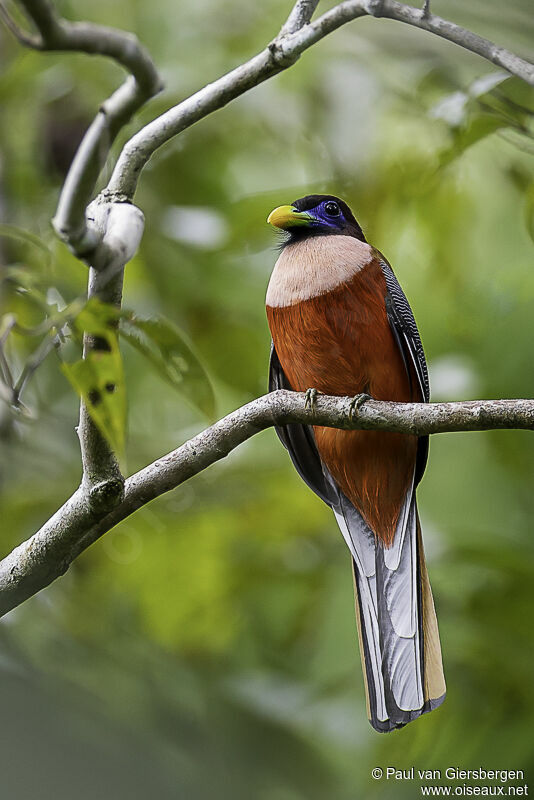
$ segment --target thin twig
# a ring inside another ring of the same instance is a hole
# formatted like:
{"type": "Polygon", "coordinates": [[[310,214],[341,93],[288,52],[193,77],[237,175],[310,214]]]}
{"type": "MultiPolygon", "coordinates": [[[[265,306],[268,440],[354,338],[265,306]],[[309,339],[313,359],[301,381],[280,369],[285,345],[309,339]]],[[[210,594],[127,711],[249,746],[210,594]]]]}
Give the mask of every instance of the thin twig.
{"type": "Polygon", "coordinates": [[[16,324],[16,318],[14,315],[8,320],[0,337],[0,370],[2,373],[2,379],[5,386],[12,394],[14,385],[13,377],[9,365],[8,361],[5,355],[4,348],[9,334],[16,324]]]}
{"type": "Polygon", "coordinates": [[[10,402],[13,395],[13,380],[9,365],[7,360],[5,356],[4,349],[2,344],[0,344],[0,365],[1,381],[6,390],[9,394],[10,402]]]}
{"type": "Polygon", "coordinates": [[[292,33],[287,32],[286,27],[295,12],[295,6],[280,35],[264,50],[237,68],[201,89],[148,124],[126,143],[119,157],[106,191],[108,195],[133,199],[141,171],[156,150],[175,136],[211,113],[268,79],[294,64],[302,53],[326,36],[347,23],[363,16],[385,17],[417,27],[453,42],[503,68],[534,86],[534,65],[494,43],[436,15],[425,16],[422,10],[391,0],[347,0],[332,8],[316,20],[302,26],[292,33]]]}
{"type": "Polygon", "coordinates": [[[297,0],[287,20],[280,31],[281,36],[294,33],[299,30],[305,25],[309,24],[316,8],[320,0],[297,0]]]}
{"type": "Polygon", "coordinates": [[[58,333],[53,336],[49,335],[44,338],[40,344],[26,362],[14,387],[13,393],[14,395],[14,404],[18,404],[23,391],[28,381],[44,361],[52,350],[57,347],[62,342],[58,333]]]}
{"type": "Polygon", "coordinates": [[[39,37],[28,33],[19,26],[12,17],[5,6],[4,2],[0,2],[0,16],[9,30],[21,44],[32,49],[42,49],[42,39],[39,37]]]}
{"type": "Polygon", "coordinates": [[[73,51],[106,56],[121,64],[127,71],[133,75],[141,88],[146,92],[154,92],[161,88],[161,81],[150,55],[144,46],[140,44],[136,36],[130,33],[107,26],[86,22],[71,22],[59,16],[50,0],[18,0],[28,16],[35,24],[42,38],[42,49],[57,51],[73,51]]]}
{"type": "Polygon", "coordinates": [[[121,65],[131,74],[117,91],[103,103],[81,142],[64,183],[53,224],[57,233],[77,255],[86,256],[99,244],[94,230],[88,230],[85,212],[94,192],[96,182],[117,134],[139,108],[162,88],[161,79],[148,52],[133,34],[106,26],[85,22],[70,22],[59,16],[50,0],[18,0],[29,17],[34,23],[41,36],[31,36],[20,29],[7,12],[4,6],[0,5],[3,19],[19,41],[27,46],[48,51],[73,51],[109,57],[121,65]]]}

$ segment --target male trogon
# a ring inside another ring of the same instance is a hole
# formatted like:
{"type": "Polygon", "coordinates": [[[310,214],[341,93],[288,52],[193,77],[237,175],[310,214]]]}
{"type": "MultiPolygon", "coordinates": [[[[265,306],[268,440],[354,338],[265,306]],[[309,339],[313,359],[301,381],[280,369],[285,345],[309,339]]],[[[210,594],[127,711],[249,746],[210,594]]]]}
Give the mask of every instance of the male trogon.
{"type": "MultiPolygon", "coordinates": [[[[416,501],[416,488],[425,469],[429,438],[375,431],[351,431],[293,424],[276,428],[300,475],[316,494],[331,507],[352,556],[357,620],[369,719],[376,731],[391,732],[440,705],[446,695],[437,622],[426,568],[416,501]]],[[[429,382],[423,349],[412,311],[391,267],[381,253],[367,243],[362,231],[346,203],[331,195],[310,195],[273,211],[267,221],[286,232],[266,293],[267,316],[273,340],[269,381],[271,390],[281,388],[343,396],[369,395],[378,400],[428,402],[429,382]]]]}

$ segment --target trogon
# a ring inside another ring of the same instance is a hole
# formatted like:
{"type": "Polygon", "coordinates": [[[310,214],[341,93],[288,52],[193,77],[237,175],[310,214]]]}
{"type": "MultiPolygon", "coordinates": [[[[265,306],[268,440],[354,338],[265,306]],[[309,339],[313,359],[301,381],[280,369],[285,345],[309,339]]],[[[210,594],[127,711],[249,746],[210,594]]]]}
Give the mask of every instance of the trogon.
{"type": "MultiPolygon", "coordinates": [[[[416,489],[427,463],[428,437],[377,431],[343,430],[328,427],[289,424],[276,429],[302,479],[333,511],[352,558],[356,613],[369,719],[376,731],[389,732],[440,706],[446,694],[437,621],[426,567],[416,500],[416,489]]],[[[272,211],[267,221],[285,233],[268,287],[265,305],[272,338],[269,387],[355,397],[368,395],[382,401],[429,402],[429,380],[423,348],[411,308],[386,258],[369,244],[347,204],[333,195],[309,195],[272,211]]]]}

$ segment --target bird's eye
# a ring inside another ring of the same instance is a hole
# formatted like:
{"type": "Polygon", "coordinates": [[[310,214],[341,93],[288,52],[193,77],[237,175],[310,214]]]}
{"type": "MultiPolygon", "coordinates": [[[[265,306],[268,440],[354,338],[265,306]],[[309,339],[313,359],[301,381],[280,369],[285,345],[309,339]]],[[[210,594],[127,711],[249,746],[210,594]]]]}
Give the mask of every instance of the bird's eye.
{"type": "Polygon", "coordinates": [[[335,217],[340,215],[340,209],[337,203],[333,201],[330,201],[325,204],[324,209],[325,212],[328,216],[335,217]]]}

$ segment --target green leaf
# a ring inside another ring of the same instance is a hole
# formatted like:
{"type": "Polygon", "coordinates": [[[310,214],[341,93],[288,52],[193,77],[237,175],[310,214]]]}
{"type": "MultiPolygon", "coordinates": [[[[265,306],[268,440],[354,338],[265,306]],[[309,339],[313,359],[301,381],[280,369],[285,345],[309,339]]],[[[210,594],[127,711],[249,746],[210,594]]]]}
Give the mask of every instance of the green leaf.
{"type": "Polygon", "coordinates": [[[534,115],[534,89],[524,81],[516,77],[509,76],[508,80],[499,88],[498,93],[505,97],[509,101],[522,108],[523,110],[531,115],[534,115]]]}
{"type": "Polygon", "coordinates": [[[124,456],[126,417],[126,391],[122,361],[116,334],[108,329],[105,333],[105,337],[110,347],[109,351],[91,351],[86,358],[70,364],[65,362],[62,365],[62,370],[73,387],[84,402],[92,419],[102,434],[120,458],[124,456]]]}
{"type": "Polygon", "coordinates": [[[440,155],[440,165],[445,166],[462,154],[470,147],[500,129],[509,127],[509,123],[501,117],[493,114],[487,114],[484,113],[472,116],[465,128],[453,129],[453,141],[451,146],[446,148],[440,155]]]}
{"type": "Polygon", "coordinates": [[[444,149],[440,156],[440,165],[447,165],[474,144],[499,130],[508,129],[527,136],[531,135],[531,124],[533,115],[523,94],[518,94],[516,83],[507,73],[499,71],[490,73],[474,81],[466,91],[456,91],[443,97],[430,110],[430,115],[447,123],[452,137],[451,145],[444,149]]]}
{"type": "Polygon", "coordinates": [[[91,298],[85,304],[81,310],[76,315],[73,321],[73,325],[75,330],[80,336],[86,333],[92,336],[98,336],[107,339],[110,335],[115,336],[114,331],[110,326],[118,322],[122,312],[117,307],[102,302],[96,298],[91,298]]]}
{"type": "Polygon", "coordinates": [[[132,314],[121,321],[119,332],[127,341],[147,358],[163,378],[175,388],[193,405],[209,418],[213,419],[215,412],[215,405],[213,389],[205,369],[181,330],[176,325],[166,318],[141,319],[132,314]]]}
{"type": "MultiPolygon", "coordinates": [[[[50,291],[54,291],[58,293],[55,287],[48,285],[46,292],[42,276],[38,273],[21,264],[11,264],[3,270],[3,278],[9,283],[13,284],[16,293],[28,299],[48,318],[58,316],[58,306],[57,297],[51,302],[49,298],[50,291]]],[[[66,316],[72,315],[72,313],[77,313],[81,303],[79,299],[70,304],[66,316]]],[[[63,314],[64,309],[59,313],[63,314]]]]}
{"type": "Polygon", "coordinates": [[[502,83],[480,99],[490,105],[505,117],[511,121],[511,126],[532,138],[534,118],[534,90],[522,81],[514,77],[508,76],[507,80],[502,83]]]}
{"type": "Polygon", "coordinates": [[[30,245],[38,250],[44,258],[44,265],[47,269],[50,265],[52,260],[52,254],[50,249],[44,241],[36,235],[17,226],[4,223],[0,223],[0,236],[18,240],[30,245]]]}
{"type": "Polygon", "coordinates": [[[472,118],[469,122],[466,128],[459,133],[456,142],[456,147],[462,152],[472,145],[498,130],[509,125],[507,121],[495,115],[482,113],[472,118]]]}

